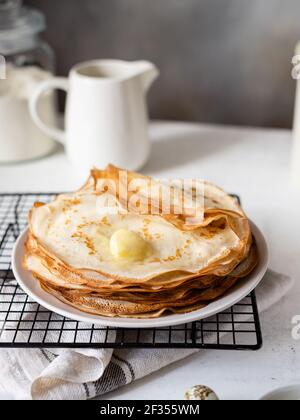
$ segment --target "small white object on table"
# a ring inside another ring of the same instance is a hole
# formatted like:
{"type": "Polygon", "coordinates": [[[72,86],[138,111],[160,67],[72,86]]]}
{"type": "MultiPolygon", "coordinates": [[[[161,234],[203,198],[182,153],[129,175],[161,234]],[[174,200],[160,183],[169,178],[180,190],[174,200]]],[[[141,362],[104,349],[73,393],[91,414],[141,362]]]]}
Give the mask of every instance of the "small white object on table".
{"type": "Polygon", "coordinates": [[[296,70],[299,68],[300,46],[300,41],[296,47],[295,54],[296,54],[295,58],[297,58],[297,64],[294,69],[295,75],[293,75],[297,80],[296,86],[295,107],[294,113],[293,134],[293,138],[292,161],[291,174],[293,185],[300,190],[300,86],[299,71],[296,70]]]}
{"type": "MultiPolygon", "coordinates": [[[[153,141],[152,157],[143,172],[156,177],[194,177],[207,179],[224,187],[227,191],[239,194],[242,198],[243,206],[251,219],[255,221],[264,232],[268,240],[271,254],[271,267],[275,270],[289,275],[296,279],[295,290],[279,304],[261,316],[264,339],[264,349],[254,353],[214,351],[203,351],[133,384],[106,396],[112,399],[181,399],[186,389],[196,384],[203,383],[214,389],[221,399],[257,399],[273,389],[287,385],[300,383],[300,370],[295,368],[299,364],[300,342],[292,338],[292,319],[300,313],[300,262],[299,234],[300,230],[299,210],[300,198],[292,189],[290,182],[290,160],[292,140],[292,132],[285,130],[269,130],[168,122],[156,122],[151,124],[151,137],[153,141]]],[[[57,153],[42,160],[21,164],[0,166],[0,192],[58,192],[74,190],[84,182],[66,160],[63,150],[59,149],[57,153]]]]}

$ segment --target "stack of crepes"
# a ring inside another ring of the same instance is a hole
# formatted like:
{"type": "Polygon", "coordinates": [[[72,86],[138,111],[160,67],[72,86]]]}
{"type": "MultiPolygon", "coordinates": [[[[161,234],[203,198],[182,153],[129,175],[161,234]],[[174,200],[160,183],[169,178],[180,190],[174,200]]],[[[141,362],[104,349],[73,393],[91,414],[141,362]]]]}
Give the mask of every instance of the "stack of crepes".
{"type": "MultiPolygon", "coordinates": [[[[202,308],[223,295],[238,282],[251,273],[258,261],[257,248],[251,232],[249,221],[235,199],[216,186],[205,182],[202,191],[202,216],[197,219],[191,208],[184,207],[180,215],[174,203],[180,186],[174,183],[171,192],[171,205],[168,212],[161,212],[161,199],[159,194],[147,201],[147,185],[161,186],[158,181],[127,171],[122,171],[122,180],[119,168],[109,165],[104,171],[93,169],[87,183],[77,192],[58,196],[50,204],[36,203],[30,213],[30,228],[25,248],[24,265],[32,273],[43,289],[60,300],[84,312],[111,317],[154,318],[173,313],[186,313],[202,308]],[[125,188],[127,192],[126,203],[120,190],[125,188]],[[111,202],[117,205],[112,211],[111,202]]],[[[190,192],[192,199],[199,200],[199,194],[193,187],[190,192]]]]}

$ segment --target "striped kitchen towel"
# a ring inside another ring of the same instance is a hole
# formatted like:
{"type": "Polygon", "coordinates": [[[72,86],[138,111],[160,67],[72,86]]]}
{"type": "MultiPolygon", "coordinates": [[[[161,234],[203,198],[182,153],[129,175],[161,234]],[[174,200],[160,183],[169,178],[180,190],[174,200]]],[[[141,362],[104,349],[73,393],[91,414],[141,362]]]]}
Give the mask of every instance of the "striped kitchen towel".
{"type": "MultiPolygon", "coordinates": [[[[87,349],[83,350],[68,350],[54,351],[31,349],[21,349],[19,350],[0,350],[0,392],[15,399],[54,400],[80,400],[98,397],[148,375],[168,365],[192,355],[199,350],[189,349],[160,349],[150,350],[144,349],[104,350],[87,349]]],[[[269,270],[265,278],[257,290],[257,295],[260,311],[264,311],[276,303],[292,289],[293,283],[292,279],[288,277],[269,270]]],[[[97,342],[103,340],[102,333],[98,332],[97,342]]]]}

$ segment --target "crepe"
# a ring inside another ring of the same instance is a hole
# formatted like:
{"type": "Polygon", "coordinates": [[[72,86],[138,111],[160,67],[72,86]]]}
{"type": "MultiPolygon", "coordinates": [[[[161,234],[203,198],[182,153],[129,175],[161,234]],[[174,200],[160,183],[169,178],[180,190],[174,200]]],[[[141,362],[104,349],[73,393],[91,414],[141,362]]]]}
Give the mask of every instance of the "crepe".
{"type": "Polygon", "coordinates": [[[66,303],[82,311],[105,316],[147,318],[159,317],[167,313],[184,313],[200,308],[218,298],[255,268],[258,260],[257,249],[252,237],[249,221],[236,200],[214,185],[205,182],[200,189],[194,182],[183,194],[181,183],[174,182],[169,185],[170,204],[166,213],[162,193],[167,184],[108,165],[105,171],[93,170],[86,184],[76,193],[59,195],[51,204],[35,203],[29,215],[29,234],[25,245],[24,266],[31,271],[44,290],[66,303]],[[126,189],[126,201],[123,193],[126,189]],[[148,198],[151,191],[151,202],[148,198]]]}
{"type": "Polygon", "coordinates": [[[98,195],[94,193],[81,193],[74,196],[59,196],[55,202],[48,205],[34,208],[31,214],[30,226],[32,234],[49,253],[56,256],[60,260],[79,271],[83,269],[96,271],[109,278],[135,280],[139,281],[153,278],[163,274],[178,270],[190,273],[200,274],[209,266],[213,267],[215,263],[225,258],[229,263],[231,257],[240,252],[241,240],[231,227],[229,222],[221,227],[210,225],[198,228],[192,231],[183,231],[159,216],[130,214],[124,215],[116,214],[100,213],[97,205],[98,195]],[[146,258],[141,261],[117,261],[112,255],[109,248],[109,239],[117,229],[124,229],[138,233],[147,243],[149,247],[149,252],[146,258]]]}

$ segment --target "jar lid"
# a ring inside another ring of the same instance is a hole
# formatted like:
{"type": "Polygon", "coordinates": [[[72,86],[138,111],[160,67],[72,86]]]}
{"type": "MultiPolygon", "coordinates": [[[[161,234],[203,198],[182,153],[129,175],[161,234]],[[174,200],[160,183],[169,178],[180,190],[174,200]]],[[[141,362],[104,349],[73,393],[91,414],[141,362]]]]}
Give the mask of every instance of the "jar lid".
{"type": "Polygon", "coordinates": [[[19,40],[22,45],[24,43],[24,39],[29,38],[45,30],[46,26],[44,14],[35,9],[27,7],[22,7],[22,2],[19,0],[0,0],[0,53],[6,54],[13,53],[17,46],[19,40]]]}

